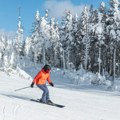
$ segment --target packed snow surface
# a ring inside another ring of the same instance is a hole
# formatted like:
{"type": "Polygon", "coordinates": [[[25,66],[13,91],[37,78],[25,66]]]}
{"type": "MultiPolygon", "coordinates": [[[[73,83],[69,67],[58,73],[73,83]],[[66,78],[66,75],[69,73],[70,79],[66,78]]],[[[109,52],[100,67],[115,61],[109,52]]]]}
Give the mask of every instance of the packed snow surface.
{"type": "MultiPolygon", "coordinates": [[[[93,86],[95,85],[91,85],[86,81],[84,82],[88,84],[83,84],[83,81],[78,84],[74,84],[72,76],[67,77],[69,73],[65,72],[62,72],[56,69],[51,71],[51,78],[55,85],[55,87],[52,87],[48,85],[48,88],[50,92],[50,97],[53,102],[61,104],[66,106],[63,108],[59,108],[42,104],[31,101],[29,100],[32,99],[37,99],[41,97],[42,93],[43,92],[36,87],[32,88],[29,87],[32,81],[32,77],[30,80],[26,73],[19,70],[19,71],[24,75],[19,77],[18,74],[13,74],[16,72],[12,72],[9,74],[6,73],[1,71],[0,74],[0,120],[120,120],[120,95],[119,91],[109,91],[105,89],[96,89],[98,88],[93,86]],[[27,87],[27,86],[30,88],[23,89],[18,91],[14,91],[21,88],[27,87]],[[70,79],[69,77],[71,77],[71,81],[70,79]],[[23,76],[26,76],[26,78],[24,77],[23,76]]],[[[30,73],[33,78],[38,71],[38,69],[30,73]]],[[[71,73],[73,74],[71,75],[77,75],[75,74],[71,73]]],[[[90,78],[90,73],[89,76],[90,78]]]]}

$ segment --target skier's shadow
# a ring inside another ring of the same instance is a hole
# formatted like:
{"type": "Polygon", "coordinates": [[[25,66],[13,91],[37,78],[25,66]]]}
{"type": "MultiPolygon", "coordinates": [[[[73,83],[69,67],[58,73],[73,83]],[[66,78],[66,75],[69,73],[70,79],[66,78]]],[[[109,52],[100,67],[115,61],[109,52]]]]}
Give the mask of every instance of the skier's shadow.
{"type": "Polygon", "coordinates": [[[30,101],[30,98],[22,96],[12,95],[4,93],[0,93],[0,95],[2,95],[10,98],[19,99],[23,100],[30,101]]]}

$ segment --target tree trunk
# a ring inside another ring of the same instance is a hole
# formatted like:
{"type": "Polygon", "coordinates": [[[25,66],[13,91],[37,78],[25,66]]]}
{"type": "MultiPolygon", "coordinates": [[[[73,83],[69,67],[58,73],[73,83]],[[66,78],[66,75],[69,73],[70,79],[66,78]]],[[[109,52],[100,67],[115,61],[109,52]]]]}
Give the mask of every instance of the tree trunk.
{"type": "Polygon", "coordinates": [[[99,46],[99,62],[98,60],[99,64],[99,75],[101,72],[101,48],[99,46]]]}
{"type": "Polygon", "coordinates": [[[113,65],[113,80],[115,80],[116,70],[116,48],[115,47],[114,52],[113,65]]]}
{"type": "Polygon", "coordinates": [[[64,49],[63,52],[63,69],[65,69],[65,60],[64,49]]]}
{"type": "Polygon", "coordinates": [[[88,45],[86,43],[85,55],[85,70],[87,70],[88,60],[88,45]]]}

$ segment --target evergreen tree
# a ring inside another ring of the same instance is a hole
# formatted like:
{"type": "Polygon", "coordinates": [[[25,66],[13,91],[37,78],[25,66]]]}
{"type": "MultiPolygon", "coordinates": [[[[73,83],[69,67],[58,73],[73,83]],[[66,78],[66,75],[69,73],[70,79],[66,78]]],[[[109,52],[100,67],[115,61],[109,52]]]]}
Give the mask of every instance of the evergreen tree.
{"type": "Polygon", "coordinates": [[[89,19],[88,16],[89,18],[88,13],[89,15],[88,11],[89,12],[87,7],[85,7],[82,14],[81,19],[82,27],[81,31],[82,30],[81,32],[84,37],[82,39],[83,46],[84,48],[83,47],[84,51],[83,50],[84,58],[83,59],[85,68],[87,71],[88,63],[89,54],[90,42],[89,36],[88,25],[89,25],[88,20],[89,19]]]}
{"type": "Polygon", "coordinates": [[[15,44],[16,54],[19,54],[19,56],[23,56],[24,54],[23,41],[23,29],[21,19],[20,12],[19,10],[18,24],[18,28],[16,33],[16,37],[15,44]]]}
{"type": "Polygon", "coordinates": [[[40,17],[39,12],[38,10],[36,13],[35,22],[33,27],[33,31],[31,37],[32,41],[31,50],[31,55],[34,56],[33,61],[36,62],[44,64],[47,63],[46,58],[46,51],[50,44],[50,35],[49,31],[50,27],[47,21],[46,22],[47,18],[47,15],[48,17],[47,12],[49,11],[46,11],[45,17],[40,17]]]}
{"type": "Polygon", "coordinates": [[[78,69],[78,65],[79,67],[81,61],[80,60],[81,54],[80,56],[81,53],[80,52],[81,46],[80,48],[81,42],[79,38],[80,36],[78,32],[78,15],[76,14],[73,18],[73,23],[72,27],[73,25],[72,35],[73,39],[71,43],[71,54],[70,59],[71,57],[71,62],[73,65],[72,66],[76,68],[77,69],[78,69]]]}
{"type": "Polygon", "coordinates": [[[73,22],[73,18],[71,13],[69,12],[71,11],[66,11],[65,16],[63,19],[62,27],[61,31],[62,30],[64,31],[60,33],[62,33],[61,36],[62,34],[61,38],[62,37],[61,41],[63,46],[65,57],[65,62],[66,60],[65,67],[69,69],[70,68],[70,64],[71,60],[70,62],[71,47],[71,43],[73,39],[72,35],[73,25],[72,27],[73,22]]]}
{"type": "Polygon", "coordinates": [[[109,20],[108,18],[109,24],[107,28],[108,28],[108,31],[107,31],[110,37],[109,39],[110,41],[109,45],[110,47],[110,54],[112,57],[110,59],[111,62],[109,63],[111,64],[110,69],[110,75],[111,73],[114,77],[115,80],[116,70],[116,56],[117,52],[116,54],[117,45],[119,42],[120,35],[118,33],[120,32],[119,29],[120,24],[119,21],[120,23],[120,18],[119,5],[119,1],[117,0],[110,0],[110,8],[109,12],[108,16],[109,14],[109,20]]]}
{"type": "Polygon", "coordinates": [[[49,60],[52,65],[55,66],[60,63],[58,62],[60,58],[58,57],[59,53],[60,43],[59,32],[58,23],[54,21],[56,20],[53,18],[50,20],[50,42],[51,44],[48,51],[47,52],[47,56],[51,57],[50,58],[50,60],[49,60]]]}
{"type": "Polygon", "coordinates": [[[33,23],[33,28],[31,38],[27,39],[26,43],[27,42],[26,46],[29,42],[29,46],[25,48],[29,50],[30,48],[29,55],[31,57],[32,61],[36,63],[39,62],[41,62],[39,61],[43,58],[40,57],[42,53],[41,51],[41,47],[40,46],[42,45],[39,45],[39,50],[38,48],[38,44],[42,44],[41,41],[42,37],[41,36],[42,32],[41,34],[40,28],[41,20],[39,11],[36,11],[35,20],[34,25],[33,23]]]}

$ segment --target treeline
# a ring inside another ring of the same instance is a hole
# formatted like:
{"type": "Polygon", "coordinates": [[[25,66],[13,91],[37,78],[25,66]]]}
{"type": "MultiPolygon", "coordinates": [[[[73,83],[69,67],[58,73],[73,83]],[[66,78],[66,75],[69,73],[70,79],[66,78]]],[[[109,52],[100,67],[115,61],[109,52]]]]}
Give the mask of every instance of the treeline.
{"type": "Polygon", "coordinates": [[[31,35],[24,40],[23,35],[23,31],[20,18],[18,24],[17,36],[15,39],[9,40],[10,38],[7,39],[5,36],[1,36],[0,41],[0,45],[2,45],[0,55],[1,62],[1,66],[5,65],[8,66],[14,66],[20,65],[21,59],[26,59],[31,61],[35,63],[44,64],[48,63],[52,66],[67,69],[79,69],[81,65],[87,70],[94,72],[98,72],[101,74],[108,74],[113,76],[120,75],[120,15],[119,4],[118,0],[110,0],[109,8],[108,9],[103,1],[98,9],[94,9],[91,5],[89,8],[85,6],[82,12],[81,15],[72,15],[70,11],[66,11],[63,16],[58,22],[53,18],[49,18],[49,12],[47,9],[45,12],[45,16],[41,16],[38,10],[35,15],[35,20],[33,24],[32,31],[31,35]],[[5,62],[7,58],[9,56],[9,62],[5,62]]]}

